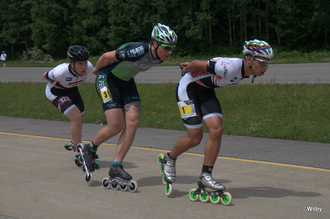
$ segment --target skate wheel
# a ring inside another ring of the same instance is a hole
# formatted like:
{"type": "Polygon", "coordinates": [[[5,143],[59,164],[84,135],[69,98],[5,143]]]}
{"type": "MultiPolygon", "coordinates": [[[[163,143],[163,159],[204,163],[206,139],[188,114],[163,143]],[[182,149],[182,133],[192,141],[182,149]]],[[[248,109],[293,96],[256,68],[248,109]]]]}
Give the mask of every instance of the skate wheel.
{"type": "Polygon", "coordinates": [[[119,189],[122,191],[127,191],[128,190],[128,186],[126,185],[119,185],[119,189]]]}
{"type": "Polygon", "coordinates": [[[220,201],[221,200],[221,196],[219,196],[219,194],[215,192],[211,193],[210,199],[211,203],[216,204],[218,204],[220,201]]]}
{"type": "Polygon", "coordinates": [[[90,175],[86,175],[85,180],[89,185],[91,183],[93,179],[92,174],[88,174],[90,175]]]}
{"type": "Polygon", "coordinates": [[[162,161],[164,158],[164,153],[163,155],[162,153],[158,155],[157,160],[158,165],[161,166],[162,165],[162,161]]]}
{"type": "Polygon", "coordinates": [[[199,196],[198,194],[193,194],[195,193],[197,189],[191,189],[189,193],[189,196],[190,200],[194,202],[198,200],[199,196]]]}
{"type": "Polygon", "coordinates": [[[168,181],[166,179],[165,175],[163,175],[162,180],[163,185],[167,185],[168,181]]]}
{"type": "Polygon", "coordinates": [[[160,166],[160,172],[163,177],[164,174],[164,170],[163,166],[160,166]]]}
{"type": "Polygon", "coordinates": [[[167,183],[167,185],[165,187],[165,194],[168,196],[170,196],[172,192],[172,184],[171,183],[167,183]]]}
{"type": "Polygon", "coordinates": [[[72,146],[69,144],[65,144],[64,147],[66,150],[71,151],[73,150],[72,146]]]}
{"type": "Polygon", "coordinates": [[[111,187],[111,183],[109,183],[108,178],[104,178],[102,182],[102,184],[104,188],[105,189],[109,189],[111,187]]]}
{"type": "Polygon", "coordinates": [[[137,182],[135,180],[131,180],[130,182],[130,186],[128,186],[128,191],[133,193],[137,191],[138,187],[137,182]]]}
{"type": "Polygon", "coordinates": [[[119,188],[119,184],[116,182],[111,182],[111,189],[116,190],[120,189],[119,188]]]}
{"type": "Polygon", "coordinates": [[[79,167],[83,166],[82,165],[80,161],[79,162],[79,158],[76,157],[75,160],[75,164],[79,167]]]}
{"type": "Polygon", "coordinates": [[[221,203],[226,206],[231,204],[232,200],[232,197],[230,193],[229,192],[225,192],[222,194],[226,197],[225,198],[221,197],[221,203]]]}
{"type": "Polygon", "coordinates": [[[201,202],[206,203],[210,200],[210,196],[206,191],[202,191],[200,195],[200,197],[199,197],[201,202]]]}

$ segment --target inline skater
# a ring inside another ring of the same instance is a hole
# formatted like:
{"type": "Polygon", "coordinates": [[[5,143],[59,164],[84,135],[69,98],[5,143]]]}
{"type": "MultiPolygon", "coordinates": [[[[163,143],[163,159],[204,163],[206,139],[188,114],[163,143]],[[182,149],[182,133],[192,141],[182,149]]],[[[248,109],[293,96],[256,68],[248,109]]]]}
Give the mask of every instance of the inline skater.
{"type": "Polygon", "coordinates": [[[165,25],[158,23],[152,30],[150,43],[135,42],[131,42],[124,44],[115,50],[102,54],[93,70],[93,74],[97,75],[96,82],[96,89],[101,99],[103,108],[107,121],[107,125],[101,129],[99,131],[90,143],[85,145],[84,150],[88,168],[93,172],[95,159],[90,154],[96,153],[98,146],[110,138],[120,133],[118,144],[112,165],[110,166],[109,175],[111,178],[118,177],[127,180],[131,180],[132,176],[125,171],[122,164],[123,160],[127,153],[134,139],[136,131],[140,121],[141,109],[140,99],[134,79],[135,75],[142,71],[146,71],[156,64],[162,63],[172,54],[177,42],[177,35],[171,28],[165,25]]]}
{"type": "Polygon", "coordinates": [[[271,47],[267,42],[255,39],[255,40],[246,41],[243,47],[243,51],[244,59],[219,57],[213,58],[207,61],[196,60],[180,64],[184,75],[180,81],[177,88],[177,102],[182,120],[187,130],[187,135],[180,138],[173,147],[171,151],[165,155],[163,169],[167,181],[171,183],[175,182],[176,178],[176,171],[175,166],[177,157],[189,149],[200,144],[203,134],[202,121],[204,121],[209,133],[205,146],[204,159],[199,181],[206,187],[216,190],[223,190],[226,188],[212,177],[213,168],[220,150],[221,140],[223,132],[222,119],[222,112],[220,103],[215,94],[214,88],[223,86],[236,85],[244,78],[262,76],[267,70],[273,56],[273,51],[271,47]]]}
{"type": "Polygon", "coordinates": [[[71,126],[70,130],[72,138],[72,143],[75,148],[82,142],[82,129],[84,117],[84,104],[79,92],[78,87],[81,84],[87,79],[88,75],[92,73],[93,65],[88,61],[89,53],[85,47],[78,45],[73,45],[68,47],[67,56],[69,63],[63,63],[57,66],[53,69],[43,74],[43,78],[47,80],[48,82],[45,90],[46,96],[50,102],[66,116],[68,117],[71,122],[71,126]]]}
{"type": "Polygon", "coordinates": [[[7,55],[5,52],[6,51],[2,51],[1,55],[0,56],[0,60],[2,60],[3,64],[4,69],[6,67],[6,63],[7,55]]]}

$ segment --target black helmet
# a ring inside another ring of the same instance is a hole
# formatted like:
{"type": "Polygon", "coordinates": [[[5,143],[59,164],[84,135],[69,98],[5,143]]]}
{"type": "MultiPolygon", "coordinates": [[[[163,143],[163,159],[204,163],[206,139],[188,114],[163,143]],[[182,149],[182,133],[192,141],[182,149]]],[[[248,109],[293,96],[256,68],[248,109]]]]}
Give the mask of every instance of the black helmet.
{"type": "Polygon", "coordinates": [[[88,60],[89,56],[89,52],[88,51],[85,47],[78,45],[69,46],[69,47],[67,51],[67,56],[71,63],[72,62],[80,61],[84,61],[88,60]]]}

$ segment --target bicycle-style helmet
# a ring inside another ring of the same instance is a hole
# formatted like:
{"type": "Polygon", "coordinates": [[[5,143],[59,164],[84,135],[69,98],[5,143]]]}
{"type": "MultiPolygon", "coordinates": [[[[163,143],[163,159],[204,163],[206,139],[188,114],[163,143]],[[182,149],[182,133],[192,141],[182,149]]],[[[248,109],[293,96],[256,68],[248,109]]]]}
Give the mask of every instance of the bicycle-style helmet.
{"type": "Polygon", "coordinates": [[[271,59],[272,58],[274,54],[272,48],[267,42],[256,39],[255,40],[245,41],[245,45],[243,45],[243,50],[242,52],[244,56],[247,55],[251,55],[252,57],[256,56],[263,57],[271,59]]]}
{"type": "Polygon", "coordinates": [[[174,46],[177,42],[177,36],[175,32],[169,27],[165,25],[159,23],[155,26],[154,26],[151,34],[151,38],[155,40],[160,43],[169,44],[173,44],[174,46]]]}
{"type": "Polygon", "coordinates": [[[89,52],[88,51],[85,47],[78,45],[69,46],[69,47],[67,51],[67,56],[70,62],[84,61],[88,60],[89,56],[89,52]]]}

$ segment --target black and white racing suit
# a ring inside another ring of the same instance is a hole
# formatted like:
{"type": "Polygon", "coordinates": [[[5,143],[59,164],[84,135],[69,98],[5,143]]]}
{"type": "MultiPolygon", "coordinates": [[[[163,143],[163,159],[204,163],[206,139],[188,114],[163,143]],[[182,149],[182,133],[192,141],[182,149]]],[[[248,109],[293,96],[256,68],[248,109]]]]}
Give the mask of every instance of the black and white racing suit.
{"type": "Polygon", "coordinates": [[[85,74],[80,76],[73,74],[69,63],[64,63],[57,66],[53,69],[46,73],[46,78],[53,81],[47,83],[45,91],[46,96],[50,102],[52,102],[65,116],[75,105],[80,110],[83,115],[84,111],[84,104],[79,92],[78,87],[81,84],[87,79],[89,74],[91,74],[93,69],[93,65],[87,60],[87,69],[85,74]]]}
{"type": "Polygon", "coordinates": [[[178,84],[176,93],[177,101],[182,120],[187,128],[198,128],[202,126],[202,121],[212,116],[218,116],[222,118],[222,112],[220,103],[215,94],[214,88],[218,87],[236,85],[238,84],[240,80],[244,78],[244,64],[243,59],[235,58],[229,58],[217,57],[209,60],[208,67],[209,65],[209,72],[204,72],[200,71],[196,72],[187,72],[181,79],[178,84]]]}

